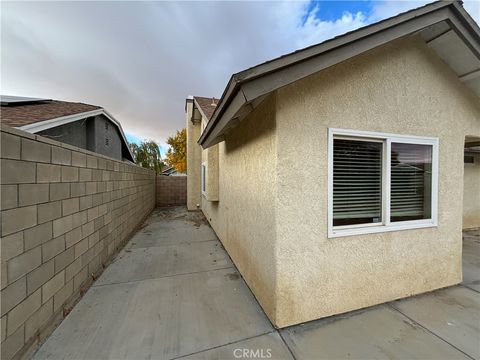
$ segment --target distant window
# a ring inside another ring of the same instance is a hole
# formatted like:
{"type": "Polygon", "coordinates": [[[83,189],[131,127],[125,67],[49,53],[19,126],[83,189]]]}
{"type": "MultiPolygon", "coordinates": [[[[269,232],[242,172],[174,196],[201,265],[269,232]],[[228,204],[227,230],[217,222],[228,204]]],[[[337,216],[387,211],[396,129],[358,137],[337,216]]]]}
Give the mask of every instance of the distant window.
{"type": "Polygon", "coordinates": [[[105,146],[109,146],[109,138],[107,137],[105,137],[105,146]]]}
{"type": "Polygon", "coordinates": [[[473,164],[475,163],[474,156],[472,155],[464,155],[464,163],[467,164],[473,164]]]}
{"type": "Polygon", "coordinates": [[[108,130],[109,128],[109,123],[107,122],[105,122],[105,130],[108,130]]]}
{"type": "Polygon", "coordinates": [[[201,168],[201,188],[202,194],[206,194],[206,170],[207,172],[206,164],[204,163],[202,163],[201,168]]]}

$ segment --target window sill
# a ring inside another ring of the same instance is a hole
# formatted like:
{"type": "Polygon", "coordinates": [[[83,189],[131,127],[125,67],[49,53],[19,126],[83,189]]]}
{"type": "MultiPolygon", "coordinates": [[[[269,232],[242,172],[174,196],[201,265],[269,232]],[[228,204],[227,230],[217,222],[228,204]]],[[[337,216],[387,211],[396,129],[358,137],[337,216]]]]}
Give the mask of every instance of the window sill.
{"type": "Polygon", "coordinates": [[[328,238],[342,237],[360,235],[380,233],[396,231],[410,230],[414,229],[427,228],[437,227],[437,224],[431,220],[426,221],[410,222],[405,222],[396,224],[384,225],[372,226],[358,227],[335,229],[330,229],[328,234],[328,238]]]}

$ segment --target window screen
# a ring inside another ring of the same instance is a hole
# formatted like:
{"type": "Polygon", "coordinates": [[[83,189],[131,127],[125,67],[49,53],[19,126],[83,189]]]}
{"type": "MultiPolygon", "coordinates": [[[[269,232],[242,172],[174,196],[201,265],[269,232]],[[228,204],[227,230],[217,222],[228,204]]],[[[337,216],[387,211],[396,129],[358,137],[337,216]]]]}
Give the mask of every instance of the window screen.
{"type": "Polygon", "coordinates": [[[382,221],[382,153],[383,143],[370,141],[339,139],[334,139],[333,168],[333,225],[336,226],[360,224],[377,223],[382,221]]]}

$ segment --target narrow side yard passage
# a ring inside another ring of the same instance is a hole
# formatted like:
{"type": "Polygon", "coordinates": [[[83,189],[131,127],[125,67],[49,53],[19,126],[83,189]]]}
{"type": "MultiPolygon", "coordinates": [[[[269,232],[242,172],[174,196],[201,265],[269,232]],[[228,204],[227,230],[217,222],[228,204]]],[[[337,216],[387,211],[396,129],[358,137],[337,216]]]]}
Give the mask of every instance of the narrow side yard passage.
{"type": "Polygon", "coordinates": [[[239,274],[210,227],[200,213],[188,213],[184,207],[156,209],[141,229],[132,239],[35,355],[35,359],[231,359],[240,358],[305,359],[383,358],[396,359],[480,359],[480,231],[472,231],[464,233],[464,284],[423,295],[280,330],[274,329],[239,274]]]}

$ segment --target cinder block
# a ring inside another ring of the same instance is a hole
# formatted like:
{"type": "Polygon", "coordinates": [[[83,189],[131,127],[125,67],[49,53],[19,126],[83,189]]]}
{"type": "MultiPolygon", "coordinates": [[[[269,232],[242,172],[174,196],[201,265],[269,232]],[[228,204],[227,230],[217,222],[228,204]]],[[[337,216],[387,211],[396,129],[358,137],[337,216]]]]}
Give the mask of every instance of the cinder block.
{"type": "Polygon", "coordinates": [[[76,151],[72,151],[72,166],[83,167],[87,166],[86,165],[86,154],[77,152],[76,151]]]}
{"type": "Polygon", "coordinates": [[[36,169],[36,164],[32,162],[21,161],[15,160],[6,159],[2,159],[1,164],[1,185],[9,184],[30,183],[35,183],[36,169]]]}
{"type": "Polygon", "coordinates": [[[70,150],[55,146],[53,147],[52,148],[52,163],[56,164],[67,165],[71,165],[72,159],[72,155],[70,150]]]}
{"type": "Polygon", "coordinates": [[[61,167],[58,165],[46,164],[42,163],[38,163],[37,166],[37,183],[43,183],[60,182],[61,180],[61,167]]]}
{"type": "Polygon", "coordinates": [[[82,285],[88,278],[88,267],[86,266],[84,267],[83,267],[81,271],[77,273],[74,277],[74,291],[78,290],[82,285]]]}
{"type": "Polygon", "coordinates": [[[57,237],[50,241],[49,241],[42,245],[42,256],[43,262],[45,262],[53,258],[65,250],[65,237],[66,236],[62,235],[58,237],[57,237]]]}
{"type": "Polygon", "coordinates": [[[92,221],[93,220],[99,216],[99,206],[88,209],[87,216],[88,221],[92,221]]]}
{"type": "Polygon", "coordinates": [[[38,289],[50,279],[54,276],[55,272],[54,271],[54,261],[53,259],[43,264],[39,267],[27,275],[27,294],[29,295],[38,289]]]}
{"type": "Polygon", "coordinates": [[[55,266],[55,273],[57,273],[62,270],[74,261],[75,257],[74,256],[74,248],[72,247],[67,249],[58,255],[54,258],[55,266]]]}
{"type": "Polygon", "coordinates": [[[21,143],[22,150],[21,151],[21,159],[24,160],[49,163],[51,160],[51,147],[50,145],[33,140],[22,138],[21,143]]]}
{"type": "Polygon", "coordinates": [[[21,254],[24,250],[23,232],[19,232],[3,237],[1,240],[1,261],[6,261],[12,258],[21,254]]]}
{"type": "Polygon", "coordinates": [[[92,179],[92,170],[87,168],[80,168],[79,171],[79,181],[91,181],[92,179]]]}
{"type": "Polygon", "coordinates": [[[18,208],[2,211],[2,236],[8,235],[36,225],[37,223],[37,208],[35,205],[26,207],[18,208]]]}
{"type": "Polygon", "coordinates": [[[54,201],[59,200],[66,199],[70,197],[70,184],[66,183],[59,183],[57,184],[50,184],[50,201],[54,201]]]}
{"type": "Polygon", "coordinates": [[[105,170],[106,168],[106,159],[102,158],[98,158],[98,162],[97,166],[99,170],[100,169],[105,170]]]}
{"type": "Polygon", "coordinates": [[[54,296],[54,312],[55,312],[62,308],[66,300],[70,299],[69,298],[73,293],[73,280],[71,280],[62,287],[54,296]]]}
{"type": "Polygon", "coordinates": [[[41,265],[41,250],[39,246],[7,261],[7,276],[9,284],[41,265]]]}
{"type": "Polygon", "coordinates": [[[50,298],[62,288],[65,283],[65,273],[62,269],[62,271],[56,275],[46,283],[42,286],[42,295],[43,303],[47,302],[50,298]]]}
{"type": "Polygon", "coordinates": [[[36,335],[37,331],[47,324],[47,322],[53,314],[53,299],[51,299],[41,306],[39,310],[26,321],[25,326],[25,337],[27,340],[36,335]]]}
{"type": "Polygon", "coordinates": [[[82,211],[72,214],[72,222],[73,228],[75,228],[84,224],[87,222],[87,210],[83,210],[85,211],[82,211]]]}
{"type": "Polygon", "coordinates": [[[96,169],[92,170],[92,181],[101,181],[102,179],[102,170],[94,170],[96,169]]]}
{"type": "Polygon", "coordinates": [[[41,293],[39,289],[28,297],[14,308],[7,314],[7,335],[9,336],[15,332],[20,326],[24,324],[27,319],[41,306],[41,293]]]}
{"type": "MultiPolygon", "coordinates": [[[[80,182],[76,183],[72,183],[70,184],[71,190],[71,197],[77,197],[84,196],[86,192],[86,187],[84,182],[80,182]]],[[[80,171],[83,170],[85,169],[80,169],[80,171]]]]}
{"type": "Polygon", "coordinates": [[[2,159],[8,158],[13,159],[20,159],[20,137],[10,134],[6,133],[2,131],[1,134],[1,153],[2,159]]]}
{"type": "Polygon", "coordinates": [[[93,248],[99,241],[100,240],[99,235],[99,231],[95,232],[91,235],[88,238],[88,244],[89,248],[93,248]]]}
{"type": "Polygon", "coordinates": [[[81,257],[79,257],[71,264],[66,267],[65,272],[65,280],[68,281],[71,279],[73,279],[75,275],[77,275],[82,269],[81,257]]]}
{"type": "Polygon", "coordinates": [[[78,258],[88,250],[88,244],[89,246],[88,239],[89,238],[85,238],[79,242],[74,246],[75,252],[75,256],[76,260],[78,258]]]}
{"type": "Polygon", "coordinates": [[[57,237],[71,230],[72,230],[73,226],[72,215],[69,215],[53,221],[53,237],[57,237]]]}
{"type": "Polygon", "coordinates": [[[66,246],[66,248],[68,248],[80,241],[83,237],[82,236],[82,229],[80,225],[79,227],[77,227],[71,231],[65,234],[66,246]]]}
{"type": "Polygon", "coordinates": [[[6,338],[6,333],[7,329],[6,324],[7,326],[7,320],[6,316],[3,316],[1,319],[1,327],[0,331],[1,335],[1,340],[2,344],[3,342],[6,338]]]}
{"type": "Polygon", "coordinates": [[[78,168],[69,166],[62,166],[61,168],[62,178],[62,182],[74,182],[78,181],[79,177],[78,176],[78,168]]]}
{"type": "Polygon", "coordinates": [[[39,204],[37,210],[38,208],[38,223],[41,223],[59,218],[62,216],[62,208],[61,201],[57,201],[55,202],[51,202],[43,204],[39,204]]]}
{"type": "Polygon", "coordinates": [[[62,212],[63,216],[69,215],[79,211],[79,198],[70,198],[72,199],[67,199],[62,201],[62,212]]]}
{"type": "Polygon", "coordinates": [[[94,232],[94,221],[90,221],[83,225],[82,226],[82,236],[85,237],[89,236],[90,235],[94,232]]]}
{"type": "Polygon", "coordinates": [[[97,158],[95,156],[87,155],[87,167],[90,168],[97,168],[97,158]]]}
{"type": "Polygon", "coordinates": [[[26,298],[27,294],[26,290],[26,277],[22,277],[22,278],[16,281],[8,286],[2,290],[1,297],[1,316],[5,315],[9,311],[26,298]]]}
{"type": "Polygon", "coordinates": [[[92,207],[92,195],[88,195],[80,198],[80,209],[81,211],[89,208],[92,207]]]}
{"type": "Polygon", "coordinates": [[[44,243],[52,239],[53,238],[52,225],[52,221],[47,222],[24,231],[24,236],[25,250],[28,250],[44,243]]]}
{"type": "Polygon", "coordinates": [[[49,184],[19,184],[19,206],[25,206],[48,202],[49,200],[49,184]]]}
{"type": "Polygon", "coordinates": [[[17,207],[18,205],[18,192],[17,185],[1,185],[1,210],[5,210],[17,207]]]}
{"type": "Polygon", "coordinates": [[[86,182],[86,194],[88,195],[96,193],[97,189],[97,183],[95,182],[86,182]]]}
{"type": "Polygon", "coordinates": [[[1,360],[9,360],[13,358],[18,351],[23,347],[25,342],[24,335],[24,325],[18,329],[14,333],[7,337],[5,341],[2,343],[1,350],[1,360]]]}

